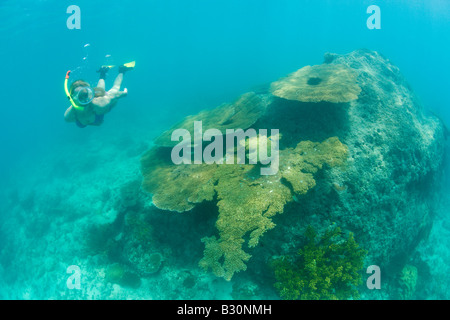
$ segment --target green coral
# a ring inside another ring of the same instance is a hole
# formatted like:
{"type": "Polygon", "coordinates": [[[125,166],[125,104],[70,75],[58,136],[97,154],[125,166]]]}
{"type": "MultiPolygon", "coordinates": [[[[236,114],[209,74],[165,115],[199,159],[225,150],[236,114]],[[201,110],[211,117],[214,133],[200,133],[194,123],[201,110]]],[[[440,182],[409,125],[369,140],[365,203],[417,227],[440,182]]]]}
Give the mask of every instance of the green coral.
{"type": "Polygon", "coordinates": [[[341,143],[337,137],[332,137],[321,143],[308,141],[301,142],[294,148],[289,148],[279,151],[279,171],[273,175],[260,175],[259,165],[217,164],[175,165],[170,161],[169,153],[164,148],[158,147],[147,152],[142,159],[142,169],[144,176],[144,189],[153,194],[153,202],[158,208],[182,212],[192,209],[197,203],[217,199],[219,214],[216,224],[219,237],[207,237],[202,239],[205,245],[204,256],[198,264],[206,270],[211,269],[215,275],[230,280],[235,273],[246,269],[246,263],[251,257],[243,248],[244,244],[251,248],[257,246],[262,235],[267,231],[275,227],[271,217],[283,212],[285,205],[293,200],[293,196],[303,195],[316,184],[314,174],[326,164],[331,167],[345,164],[348,152],[347,147],[341,143]],[[243,240],[248,236],[248,241],[243,240]]]}
{"type": "Polygon", "coordinates": [[[418,277],[418,270],[415,266],[407,264],[402,270],[398,278],[398,284],[397,295],[399,299],[406,300],[410,300],[414,295],[416,288],[418,277]]]}
{"type": "Polygon", "coordinates": [[[359,298],[357,287],[361,282],[360,272],[363,266],[363,262],[367,252],[358,246],[351,232],[346,239],[338,226],[327,230],[319,239],[315,230],[310,225],[306,231],[307,244],[298,251],[298,255],[294,257],[286,256],[273,260],[271,264],[275,273],[276,282],[274,286],[278,291],[282,299],[291,300],[318,300],[327,299],[332,300],[355,299],[359,298]]]}

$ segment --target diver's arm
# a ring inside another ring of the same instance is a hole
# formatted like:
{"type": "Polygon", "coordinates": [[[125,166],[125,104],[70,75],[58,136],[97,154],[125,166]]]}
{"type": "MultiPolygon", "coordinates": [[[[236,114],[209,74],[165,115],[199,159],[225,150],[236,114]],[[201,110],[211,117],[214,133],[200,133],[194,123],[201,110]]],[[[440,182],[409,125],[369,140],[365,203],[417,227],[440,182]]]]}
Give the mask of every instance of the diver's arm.
{"type": "Polygon", "coordinates": [[[76,116],[72,106],[70,106],[66,111],[64,115],[64,118],[66,122],[72,122],[76,121],[76,116]]]}

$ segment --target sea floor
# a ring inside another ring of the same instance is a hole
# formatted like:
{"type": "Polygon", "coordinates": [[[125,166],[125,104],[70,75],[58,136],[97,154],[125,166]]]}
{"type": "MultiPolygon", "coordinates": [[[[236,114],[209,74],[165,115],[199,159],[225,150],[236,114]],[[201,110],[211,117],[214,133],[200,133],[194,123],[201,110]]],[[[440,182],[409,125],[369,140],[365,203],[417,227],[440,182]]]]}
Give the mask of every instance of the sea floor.
{"type": "MultiPolygon", "coordinates": [[[[107,262],[102,254],[88,254],[84,248],[87,227],[113,222],[118,214],[115,205],[122,186],[126,183],[140,178],[140,155],[150,147],[150,138],[156,135],[157,131],[144,134],[128,130],[118,131],[113,135],[94,135],[81,144],[56,144],[40,156],[26,155],[17,166],[0,199],[1,220],[0,231],[0,299],[232,299],[237,297],[233,290],[234,281],[228,282],[202,270],[193,263],[189,264],[164,262],[158,272],[141,278],[140,286],[132,288],[108,281],[106,275],[107,262]],[[72,265],[78,266],[81,272],[80,289],[68,289],[67,282],[71,274],[66,271],[72,265]]],[[[415,299],[450,299],[450,197],[448,192],[446,197],[442,198],[441,210],[437,215],[428,240],[420,244],[417,251],[427,268],[427,285],[416,288],[415,299]]],[[[266,289],[262,288],[251,298],[260,299],[277,299],[270,283],[266,289]]],[[[381,288],[379,295],[367,296],[361,298],[388,298],[381,288]]],[[[251,291],[251,280],[246,288],[251,291]]]]}
{"type": "Polygon", "coordinates": [[[117,217],[116,203],[124,183],[141,179],[139,156],[151,146],[147,137],[131,130],[111,135],[93,135],[82,144],[61,144],[47,150],[44,156],[27,155],[14,171],[14,179],[10,180],[3,194],[1,204],[2,218],[0,228],[0,299],[230,299],[231,284],[199,269],[164,263],[157,273],[141,278],[140,287],[129,288],[107,280],[105,274],[109,264],[101,254],[91,254],[86,251],[86,232],[91,226],[112,223],[117,217]],[[67,273],[68,267],[74,265],[81,271],[80,289],[69,289],[66,282],[73,273],[67,273]],[[195,283],[185,280],[195,276],[195,283]]]}

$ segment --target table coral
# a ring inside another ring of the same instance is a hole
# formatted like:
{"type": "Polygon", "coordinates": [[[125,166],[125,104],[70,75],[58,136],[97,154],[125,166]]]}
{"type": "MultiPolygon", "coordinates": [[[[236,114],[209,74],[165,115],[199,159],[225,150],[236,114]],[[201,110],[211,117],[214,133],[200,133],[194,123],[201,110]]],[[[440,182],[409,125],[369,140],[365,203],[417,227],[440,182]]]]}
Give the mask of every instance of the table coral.
{"type": "Polygon", "coordinates": [[[188,116],[180,122],[159,136],[155,141],[155,145],[162,146],[171,147],[177,144],[179,141],[171,141],[172,132],[177,129],[181,128],[190,130],[191,137],[195,136],[193,130],[195,121],[201,121],[204,131],[211,129],[219,129],[224,135],[227,129],[244,129],[248,128],[252,125],[264,114],[266,107],[266,102],[253,92],[249,92],[240,96],[237,100],[232,103],[224,104],[213,109],[208,110],[204,110],[195,115],[188,116]]]}
{"type": "Polygon", "coordinates": [[[199,265],[206,269],[210,269],[218,276],[230,280],[235,273],[246,269],[246,262],[252,257],[243,250],[244,237],[249,236],[247,247],[252,248],[257,246],[260,238],[266,231],[276,227],[271,218],[275,215],[283,212],[285,204],[292,201],[294,195],[304,194],[315,185],[314,174],[327,163],[330,167],[343,164],[347,156],[347,148],[334,136],[321,143],[306,141],[300,142],[296,148],[288,148],[280,152],[280,171],[274,175],[260,175],[257,165],[224,164],[220,165],[174,165],[165,149],[156,147],[145,154],[142,159],[142,171],[144,175],[144,189],[153,194],[153,202],[158,208],[182,212],[190,210],[199,202],[213,200],[216,195],[219,214],[216,225],[220,238],[212,237],[202,238],[205,245],[204,256],[199,265]]]}
{"type": "Polygon", "coordinates": [[[335,103],[342,103],[351,101],[357,99],[361,89],[356,81],[356,72],[348,67],[340,64],[322,64],[324,65],[306,66],[291,74],[272,83],[271,86],[271,92],[275,96],[289,100],[294,100],[304,102],[319,102],[323,101],[335,103]]]}
{"type": "Polygon", "coordinates": [[[315,186],[315,181],[312,175],[322,168],[323,164],[327,164],[331,167],[344,165],[348,149],[346,146],[341,143],[337,137],[332,137],[321,143],[306,141],[301,142],[294,148],[285,149],[280,152],[280,170],[282,178],[289,182],[295,194],[300,195],[305,193],[310,189],[315,186]]]}
{"type": "Polygon", "coordinates": [[[161,209],[182,212],[187,211],[194,208],[195,204],[206,200],[211,201],[214,195],[214,182],[213,178],[217,165],[208,165],[204,164],[198,165],[175,165],[171,162],[170,153],[166,148],[153,148],[144,154],[141,159],[141,166],[144,177],[143,186],[145,190],[153,195],[153,200],[154,205],[161,209]]]}

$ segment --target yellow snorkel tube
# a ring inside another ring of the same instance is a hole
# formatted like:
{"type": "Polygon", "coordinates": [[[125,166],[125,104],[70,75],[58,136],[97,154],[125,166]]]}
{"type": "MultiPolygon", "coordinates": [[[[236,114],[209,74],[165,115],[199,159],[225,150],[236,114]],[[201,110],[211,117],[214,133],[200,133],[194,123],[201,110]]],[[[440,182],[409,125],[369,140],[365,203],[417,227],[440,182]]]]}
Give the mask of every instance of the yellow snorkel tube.
{"type": "Polygon", "coordinates": [[[68,86],[68,82],[71,71],[67,71],[65,78],[64,86],[65,88],[65,92],[72,106],[77,110],[83,110],[84,108],[77,105],[73,100],[69,92],[68,86]]]}

